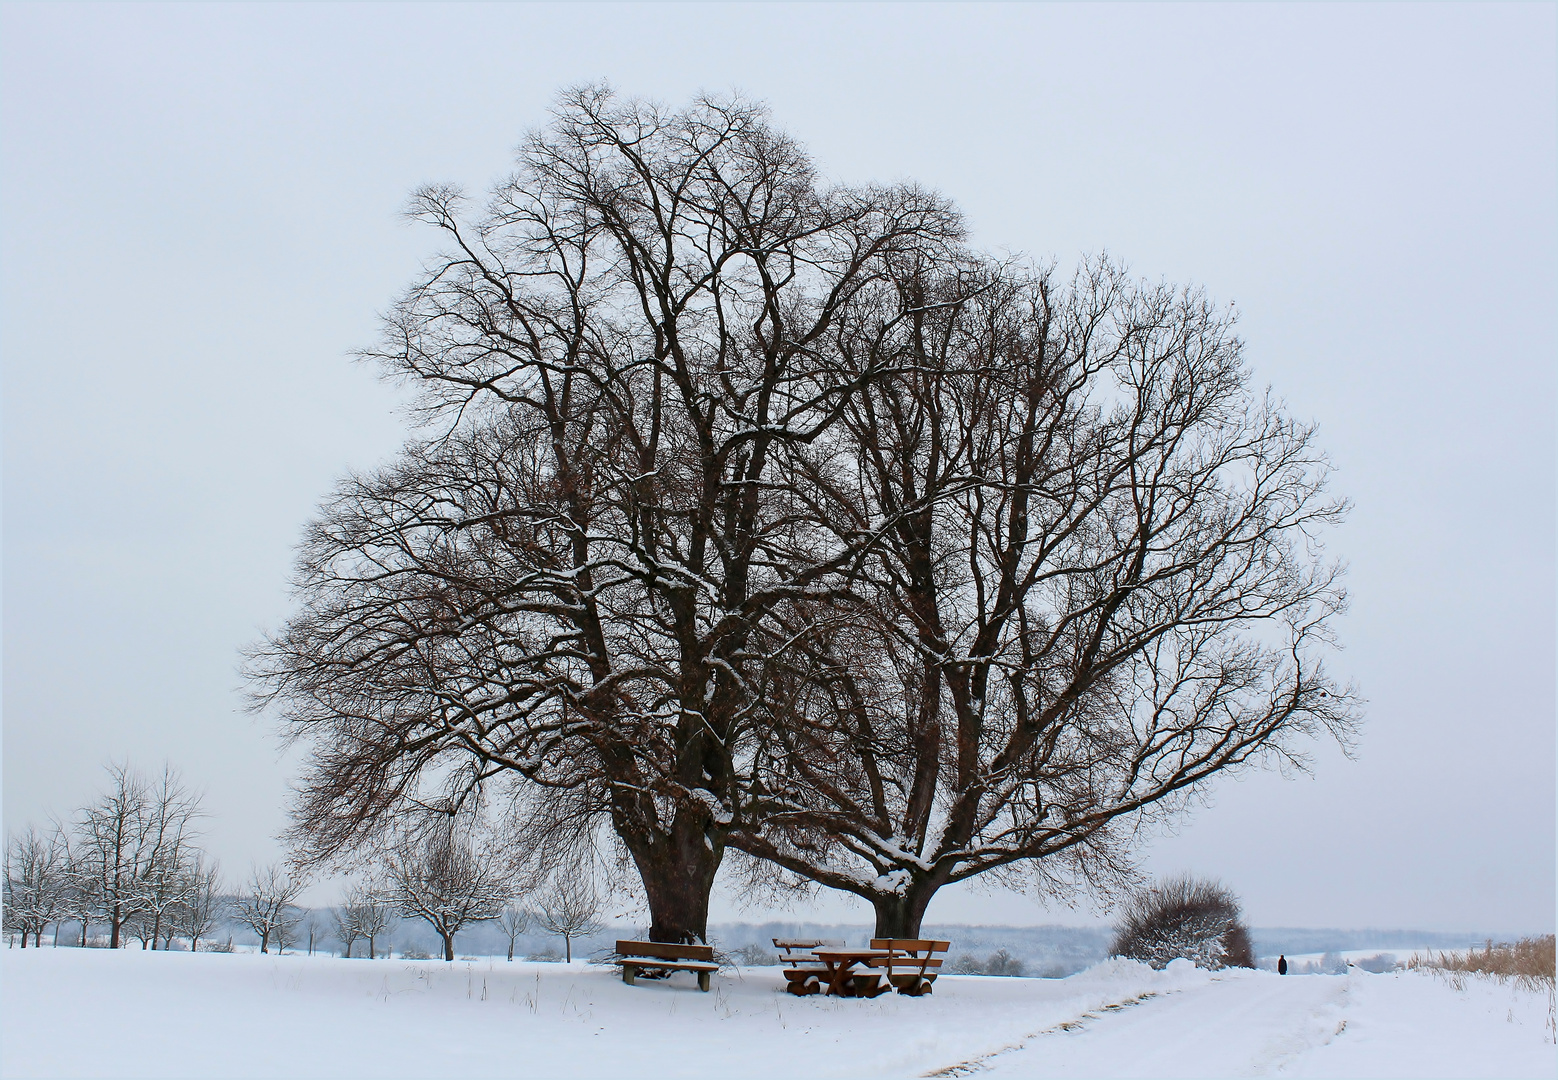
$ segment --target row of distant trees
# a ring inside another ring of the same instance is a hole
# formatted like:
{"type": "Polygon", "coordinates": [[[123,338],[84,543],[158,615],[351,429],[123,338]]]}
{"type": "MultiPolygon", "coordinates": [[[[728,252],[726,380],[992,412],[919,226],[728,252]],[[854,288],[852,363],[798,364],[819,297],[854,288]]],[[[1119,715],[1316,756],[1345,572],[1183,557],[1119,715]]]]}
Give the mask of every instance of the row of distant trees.
{"type": "MultiPolygon", "coordinates": [[[[219,866],[198,844],[201,801],[170,767],[151,780],[124,764],[112,764],[107,791],[66,820],[55,820],[44,831],[31,824],[8,839],[5,853],[3,914],[6,933],[20,936],[22,947],[40,944],[47,927],[77,922],[84,946],[94,925],[107,929],[109,946],[117,948],[133,939],[150,949],[168,949],[176,940],[193,951],[227,918],[246,926],[259,938],[261,953],[295,944],[306,913],[297,902],[308,880],[281,863],[255,868],[235,892],[225,890],[219,866]]],[[[452,826],[400,837],[365,883],[351,887],[329,920],[346,956],[362,940],[372,958],[393,916],[421,918],[440,936],[445,959],[454,959],[454,934],[475,923],[495,920],[508,938],[511,960],[516,940],[533,924],[562,936],[570,960],[572,939],[594,930],[601,899],[589,874],[572,867],[557,868],[543,889],[528,890],[503,873],[501,861],[452,826]]]]}
{"type": "Polygon", "coordinates": [[[30,939],[37,944],[48,925],[74,921],[81,925],[81,943],[85,945],[91,924],[104,926],[115,949],[133,937],[146,948],[167,948],[175,938],[187,938],[193,947],[216,927],[226,910],[218,865],[199,847],[196,823],[202,815],[199,797],[189,791],[172,768],[165,768],[160,776],[150,780],[123,764],[112,764],[109,789],[66,821],[56,820],[44,831],[31,824],[8,839],[5,856],[4,915],[7,932],[19,932],[24,949],[30,939]]]}

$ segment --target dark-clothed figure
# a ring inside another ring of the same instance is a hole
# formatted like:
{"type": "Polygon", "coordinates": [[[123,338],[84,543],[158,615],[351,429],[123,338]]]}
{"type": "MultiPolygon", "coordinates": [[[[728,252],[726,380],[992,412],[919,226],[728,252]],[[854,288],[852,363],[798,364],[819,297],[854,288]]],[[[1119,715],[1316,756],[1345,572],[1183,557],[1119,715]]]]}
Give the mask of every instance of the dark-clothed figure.
{"type": "Polygon", "coordinates": [[[1279,975],[1286,975],[1288,970],[1288,965],[1284,955],[1279,954],[1279,959],[1277,969],[1279,975]]]}

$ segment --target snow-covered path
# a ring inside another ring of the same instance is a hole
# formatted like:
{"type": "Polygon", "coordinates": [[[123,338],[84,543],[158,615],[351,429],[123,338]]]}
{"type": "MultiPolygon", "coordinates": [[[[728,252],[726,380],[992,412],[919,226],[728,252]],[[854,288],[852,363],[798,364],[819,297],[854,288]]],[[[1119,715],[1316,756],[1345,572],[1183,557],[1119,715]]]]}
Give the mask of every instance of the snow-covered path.
{"type": "Polygon", "coordinates": [[[1474,981],[1461,990],[1423,974],[1280,977],[1251,970],[1208,975],[1181,961],[1161,972],[1115,960],[1063,980],[944,976],[931,998],[791,998],[776,968],[745,969],[716,976],[714,993],[700,994],[687,982],[626,987],[611,969],[582,964],[406,961],[66,949],[0,951],[0,1073],[5,1076],[418,1077],[688,1077],[859,1078],[979,1075],[995,1078],[1270,1075],[1551,1077],[1558,1073],[1558,1048],[1546,1038],[1547,997],[1474,981]]]}
{"type": "Polygon", "coordinates": [[[1167,990],[1091,1012],[1028,1039],[1019,1046],[970,1062],[964,1069],[1003,1080],[1036,1077],[1185,1077],[1266,1075],[1329,1041],[1342,1031],[1350,979],[1320,976],[1282,980],[1234,974],[1211,977],[1200,985],[1167,990]]]}
{"type": "Polygon", "coordinates": [[[1078,1077],[1140,1078],[1282,1076],[1327,1077],[1478,1077],[1553,1076],[1558,1059],[1542,996],[1478,979],[1465,980],[1458,991],[1442,979],[1418,973],[1372,975],[1357,968],[1348,978],[1319,975],[1282,978],[1244,970],[1188,977],[1187,984],[1096,1009],[1013,1044],[938,1071],[937,1075],[977,1075],[995,1080],[1078,1077]]]}

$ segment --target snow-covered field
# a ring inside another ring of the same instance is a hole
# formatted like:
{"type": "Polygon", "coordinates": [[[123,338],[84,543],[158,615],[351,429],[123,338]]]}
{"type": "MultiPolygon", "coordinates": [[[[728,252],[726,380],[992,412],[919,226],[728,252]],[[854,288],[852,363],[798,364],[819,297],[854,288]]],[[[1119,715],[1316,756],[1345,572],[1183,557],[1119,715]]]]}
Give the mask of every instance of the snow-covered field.
{"type": "Polygon", "coordinates": [[[944,976],[932,997],[847,1000],[786,995],[777,968],[750,968],[716,978],[713,993],[698,993],[687,975],[666,984],[624,985],[610,967],[497,961],[455,963],[70,949],[6,950],[1,965],[0,1068],[5,1076],[217,1076],[619,1077],[623,1076],[890,1077],[989,1075],[993,1078],[1150,1076],[1551,1077],[1558,1073],[1558,1049],[1550,1039],[1547,996],[1473,980],[1462,990],[1424,973],[1277,976],[1262,972],[1201,973],[1182,961],[1161,972],[1115,960],[1063,980],[944,976]]]}

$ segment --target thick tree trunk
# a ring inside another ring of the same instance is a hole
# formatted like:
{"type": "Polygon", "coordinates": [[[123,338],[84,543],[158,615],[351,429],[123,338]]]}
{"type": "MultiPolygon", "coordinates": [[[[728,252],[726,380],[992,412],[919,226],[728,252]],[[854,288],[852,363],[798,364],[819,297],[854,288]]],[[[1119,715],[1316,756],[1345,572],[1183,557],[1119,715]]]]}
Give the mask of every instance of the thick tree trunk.
{"type": "Polygon", "coordinates": [[[455,952],[453,942],[453,934],[441,932],[444,948],[444,958],[446,962],[452,962],[455,958],[455,952]]]}
{"type": "Polygon", "coordinates": [[[662,835],[649,845],[630,845],[644,888],[650,911],[651,924],[648,937],[652,941],[674,943],[706,943],[709,899],[723,853],[723,842],[713,843],[693,814],[678,813],[669,836],[662,835]]]}
{"type": "Polygon", "coordinates": [[[929,903],[938,887],[930,882],[916,880],[902,893],[878,894],[872,898],[876,919],[875,936],[881,938],[899,938],[914,939],[920,937],[922,920],[929,903]]]}

